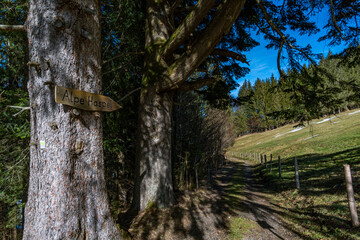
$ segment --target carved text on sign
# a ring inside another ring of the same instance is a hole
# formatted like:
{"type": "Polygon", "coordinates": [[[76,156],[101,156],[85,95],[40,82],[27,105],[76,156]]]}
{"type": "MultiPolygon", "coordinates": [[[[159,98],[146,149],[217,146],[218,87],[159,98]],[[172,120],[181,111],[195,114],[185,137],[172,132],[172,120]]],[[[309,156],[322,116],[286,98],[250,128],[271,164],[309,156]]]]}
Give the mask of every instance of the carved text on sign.
{"type": "Polygon", "coordinates": [[[111,112],[122,107],[110,98],[106,96],[101,95],[87,92],[83,91],[59,86],[55,86],[55,102],[70,106],[77,108],[86,110],[91,111],[104,111],[111,112]]]}

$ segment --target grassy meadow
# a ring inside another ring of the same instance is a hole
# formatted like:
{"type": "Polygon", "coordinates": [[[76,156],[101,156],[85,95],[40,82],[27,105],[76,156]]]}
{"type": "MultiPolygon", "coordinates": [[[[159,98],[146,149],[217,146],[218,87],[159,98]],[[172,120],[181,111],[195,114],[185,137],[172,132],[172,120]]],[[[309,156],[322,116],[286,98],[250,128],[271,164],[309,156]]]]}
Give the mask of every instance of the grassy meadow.
{"type": "Polygon", "coordinates": [[[360,229],[355,229],[351,226],[351,222],[346,193],[343,165],[350,164],[352,172],[354,192],[359,216],[360,214],[360,110],[352,110],[340,114],[334,117],[314,120],[303,128],[294,128],[294,125],[289,125],[270,131],[248,135],[237,138],[235,143],[228,153],[237,156],[242,153],[267,154],[268,168],[263,164],[259,164],[259,159],[247,158],[254,166],[255,174],[264,184],[264,192],[271,202],[279,208],[286,224],[293,231],[305,239],[360,239],[360,229]],[[295,156],[298,160],[301,189],[296,189],[294,161],[295,156]],[[278,165],[278,155],[282,161],[282,179],[279,178],[278,165]],[[270,155],[273,155],[272,168],[270,164],[270,155]]]}

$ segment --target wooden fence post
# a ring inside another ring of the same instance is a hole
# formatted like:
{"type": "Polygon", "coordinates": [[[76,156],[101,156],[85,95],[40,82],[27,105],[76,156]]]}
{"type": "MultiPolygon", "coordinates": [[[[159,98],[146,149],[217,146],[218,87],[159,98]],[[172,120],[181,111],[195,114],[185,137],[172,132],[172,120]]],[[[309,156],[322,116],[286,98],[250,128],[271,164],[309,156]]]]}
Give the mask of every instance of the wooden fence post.
{"type": "Polygon", "coordinates": [[[355,201],[353,187],[352,182],[352,178],[351,174],[350,165],[346,164],[347,165],[344,165],[345,178],[348,201],[350,212],[352,224],[353,227],[359,227],[360,225],[356,208],[356,203],[355,201]]]}
{"type": "Polygon", "coordinates": [[[259,155],[261,156],[261,164],[263,164],[263,154],[259,155]]]}
{"type": "Polygon", "coordinates": [[[281,158],[282,157],[278,156],[279,170],[279,178],[281,179],[282,178],[281,175],[281,158]]]}
{"type": "Polygon", "coordinates": [[[267,158],[266,153],[264,156],[266,168],[268,167],[267,160],[267,158]]]}
{"type": "Polygon", "coordinates": [[[297,189],[300,189],[299,173],[298,168],[298,164],[297,157],[295,157],[295,171],[296,185],[297,189]]]}
{"type": "Polygon", "coordinates": [[[272,170],[272,153],[270,156],[270,173],[272,170]]]}

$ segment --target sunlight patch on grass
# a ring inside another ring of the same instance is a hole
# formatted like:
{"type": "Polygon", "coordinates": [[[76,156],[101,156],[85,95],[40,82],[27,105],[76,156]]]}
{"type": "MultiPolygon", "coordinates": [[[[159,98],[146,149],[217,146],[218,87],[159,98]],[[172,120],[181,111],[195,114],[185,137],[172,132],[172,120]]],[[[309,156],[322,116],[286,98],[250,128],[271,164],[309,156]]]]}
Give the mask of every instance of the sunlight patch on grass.
{"type": "Polygon", "coordinates": [[[228,237],[228,240],[237,240],[241,239],[245,236],[250,233],[258,227],[257,223],[253,221],[239,217],[237,218],[230,218],[230,225],[229,230],[230,228],[230,233],[228,237]]]}

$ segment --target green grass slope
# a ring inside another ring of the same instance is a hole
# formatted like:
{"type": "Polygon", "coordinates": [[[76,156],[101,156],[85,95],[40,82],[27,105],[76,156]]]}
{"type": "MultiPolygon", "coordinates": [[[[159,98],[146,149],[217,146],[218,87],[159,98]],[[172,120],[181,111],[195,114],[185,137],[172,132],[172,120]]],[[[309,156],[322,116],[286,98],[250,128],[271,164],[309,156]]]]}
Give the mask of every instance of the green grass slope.
{"type": "Polygon", "coordinates": [[[281,209],[281,214],[290,228],[304,238],[309,239],[360,239],[360,229],[351,228],[351,223],[344,180],[343,165],[350,164],[353,176],[353,181],[358,213],[360,217],[360,113],[358,109],[339,114],[330,120],[327,118],[315,120],[308,126],[302,129],[294,129],[292,124],[275,130],[239,137],[228,153],[238,156],[242,153],[266,154],[269,163],[271,154],[273,158],[272,167],[266,168],[264,164],[260,164],[257,158],[249,158],[256,166],[256,174],[262,180],[266,187],[265,191],[268,195],[269,199],[281,209]],[[296,189],[294,166],[294,156],[298,159],[301,190],[296,189]],[[282,179],[279,178],[278,167],[278,155],[282,160],[282,179]]]}

